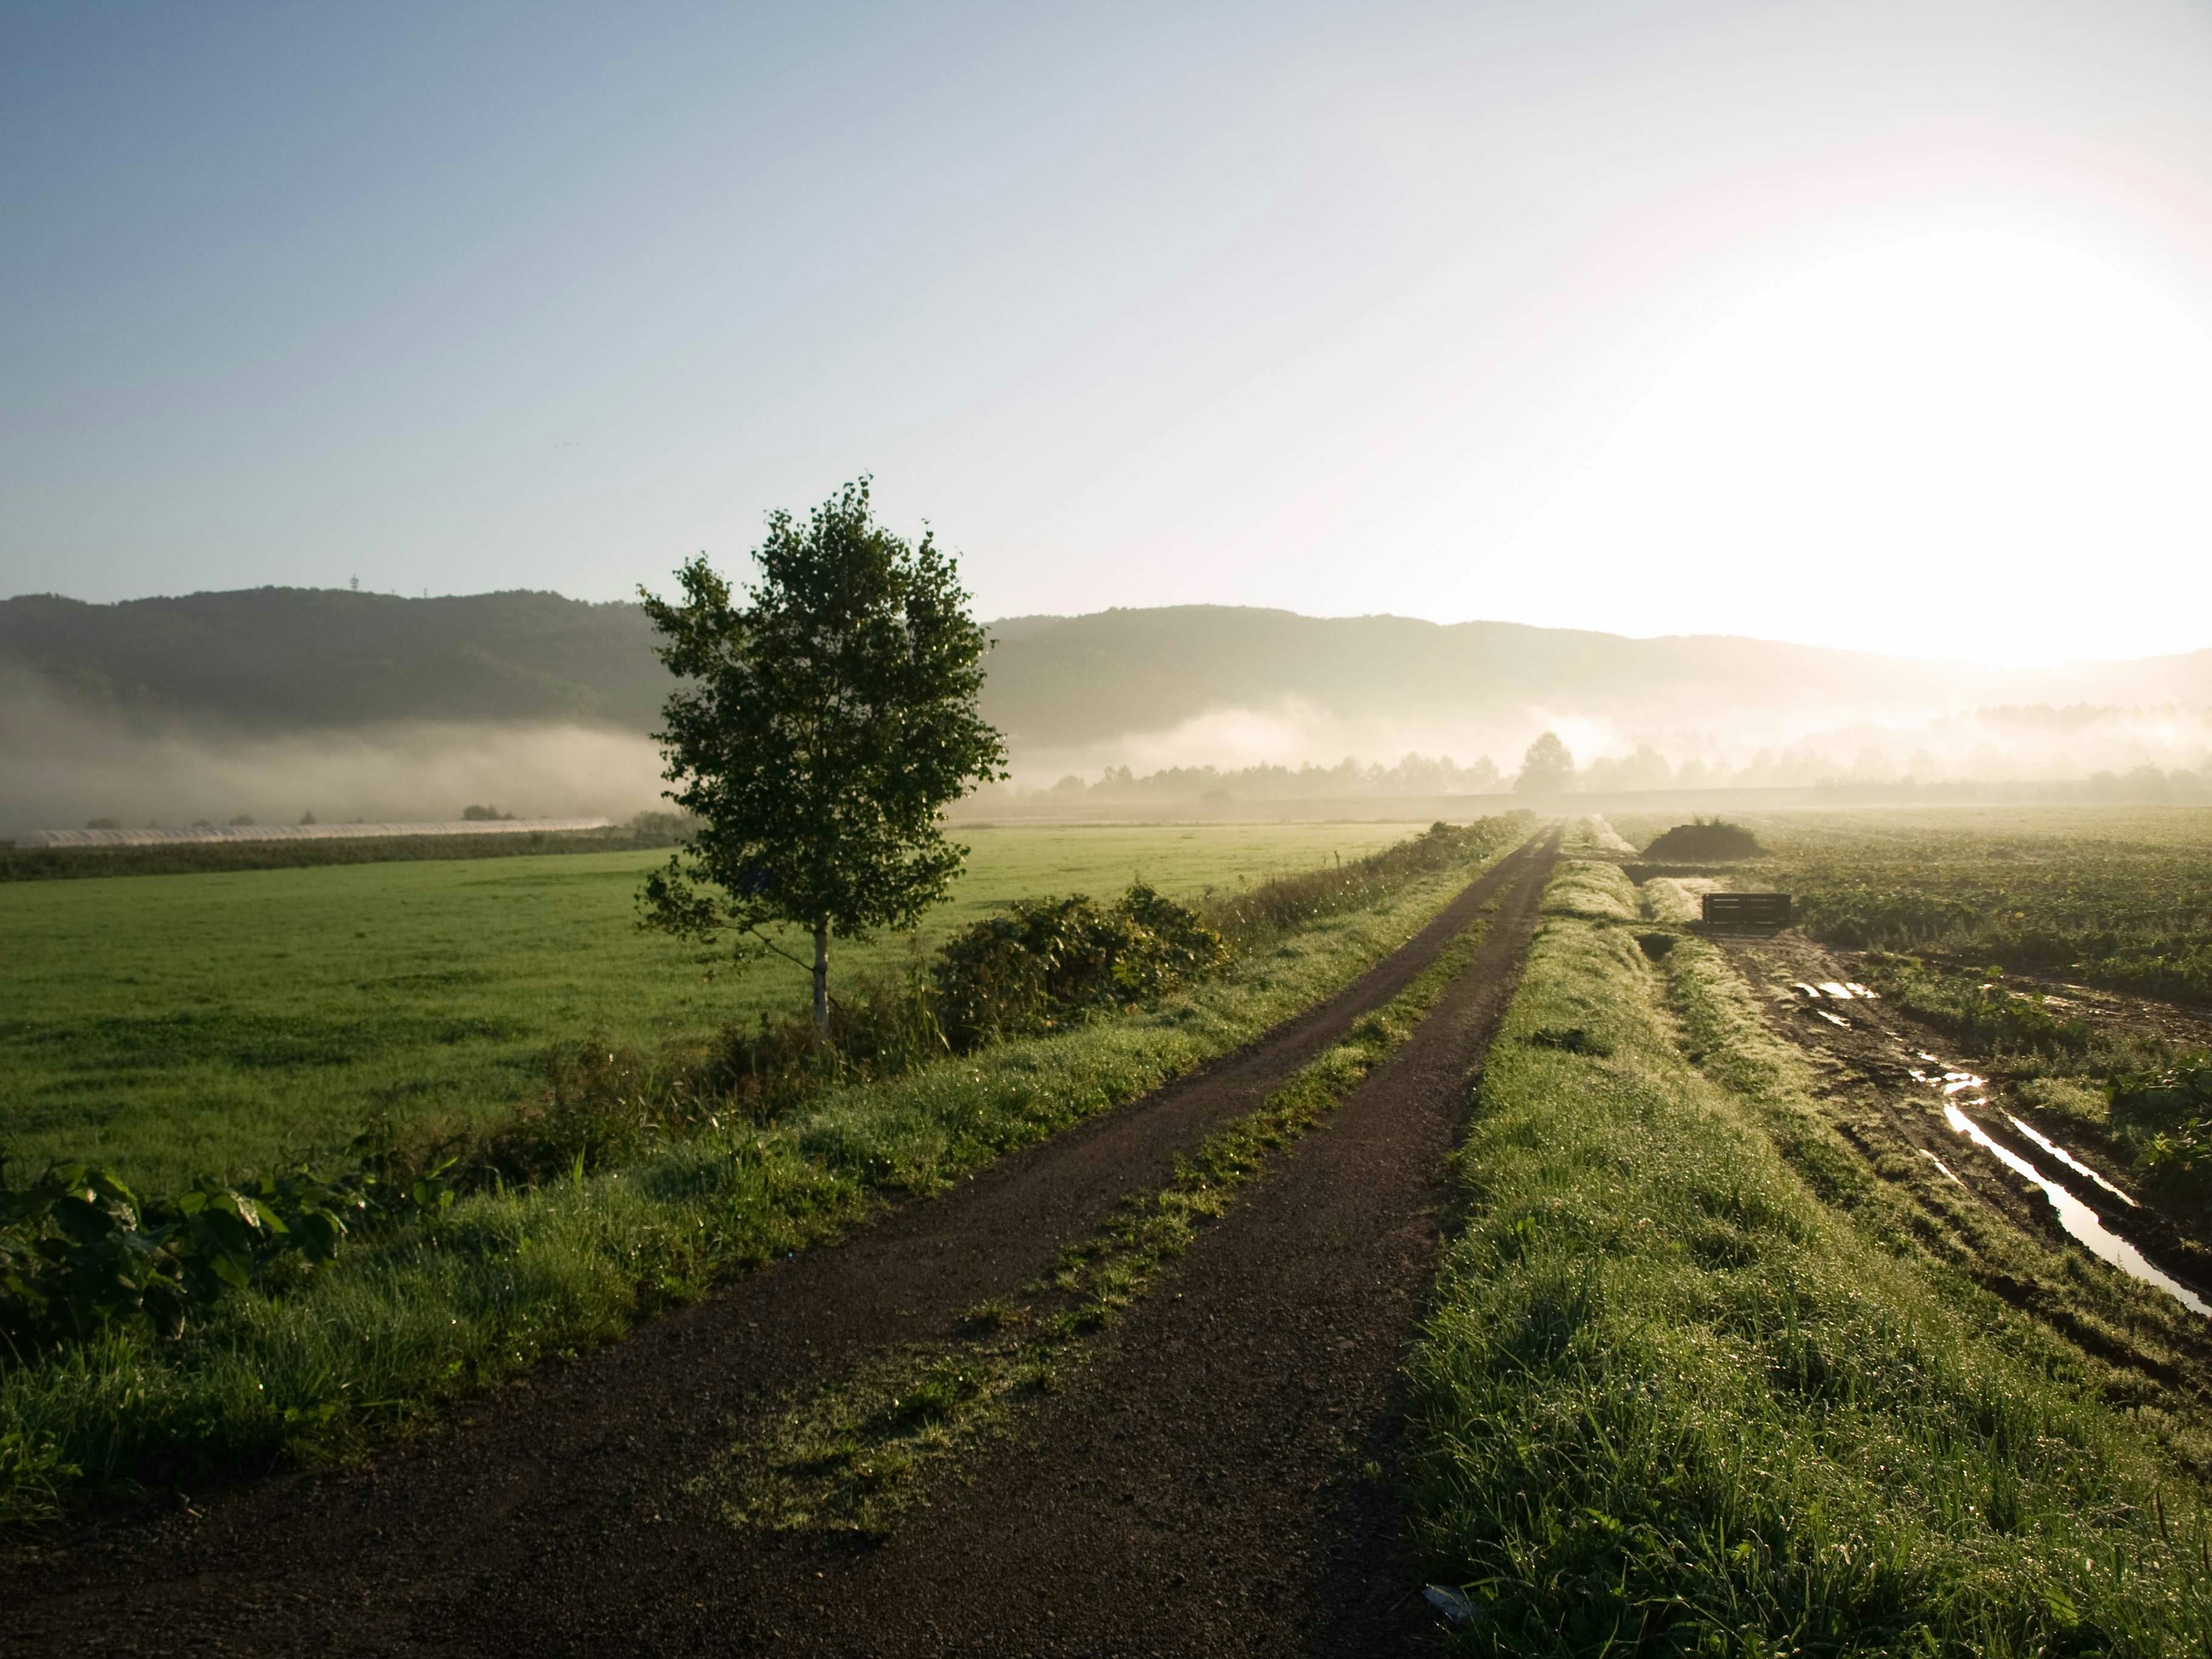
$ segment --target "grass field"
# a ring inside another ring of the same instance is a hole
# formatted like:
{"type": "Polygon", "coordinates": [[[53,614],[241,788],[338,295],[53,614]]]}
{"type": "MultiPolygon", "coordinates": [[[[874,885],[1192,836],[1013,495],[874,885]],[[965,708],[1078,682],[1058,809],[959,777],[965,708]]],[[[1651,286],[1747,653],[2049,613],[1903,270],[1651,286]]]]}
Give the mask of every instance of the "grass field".
{"type": "MultiPolygon", "coordinates": [[[[641,1049],[805,1003],[802,970],[778,959],[708,967],[695,950],[635,928],[635,896],[643,873],[666,856],[648,851],[0,884],[0,1141],[27,1165],[69,1156],[111,1164],[131,1181],[165,1188],[202,1170],[236,1170],[340,1144],[374,1116],[481,1121],[534,1091],[548,1045],[593,1034],[641,1049]]],[[[1140,874],[1170,896],[1190,897],[1402,840],[1406,824],[977,829],[962,833],[975,851],[954,897],[927,925],[933,939],[1018,896],[1082,890],[1109,896],[1140,874]]],[[[837,952],[841,975],[900,960],[908,943],[891,938],[837,952]]]]}
{"type": "MultiPolygon", "coordinates": [[[[1747,816],[1744,819],[1772,855],[1747,868],[1761,884],[1791,890],[1805,930],[1830,943],[1945,956],[2068,975],[2118,989],[2212,1001],[2212,810],[2200,807],[1902,808],[1747,816]]],[[[1620,814],[1615,825],[1639,846],[1677,820],[1620,814]]]]}
{"type": "MultiPolygon", "coordinates": [[[[1803,930],[1826,944],[1865,951],[1857,973],[1941,1036],[1948,1051],[2021,1088],[2031,1105],[2065,1119],[2099,1151],[2191,1207],[2212,1199],[2212,811],[2185,807],[1919,810],[1773,815],[1747,819],[1768,854],[1731,872],[1730,880],[1792,891],[1803,930]]],[[[1657,820],[1626,820],[1634,838],[1646,842],[1657,820]]]]}
{"type": "MultiPolygon", "coordinates": [[[[1370,890],[1355,908],[1313,921],[1151,1007],[929,1063],[898,1077],[830,1088],[771,1124],[720,1121],[626,1165],[526,1188],[477,1191],[398,1230],[349,1245],[330,1267],[270,1293],[253,1288],[224,1298],[176,1340],[161,1339],[143,1322],[119,1322],[0,1369],[0,1526],[42,1519],[121,1482],[197,1480],[209,1471],[356,1446],[540,1360],[615,1335],[647,1311],[696,1296],[718,1279],[838,1233],[891,1193],[930,1192],[998,1157],[1128,1100],[1251,1037],[1337,988],[1418,932],[1480,868],[1507,853],[1531,827],[1525,816],[1480,825],[1458,860],[1370,890]]],[[[1196,836],[1182,874],[1188,884],[1233,879],[1241,860],[1310,861],[1326,842],[1285,843],[1263,830],[1232,841],[1196,836]]],[[[1071,843],[1103,875],[1139,848],[1157,853],[1182,832],[1160,832],[1140,842],[1102,833],[1071,843]]],[[[1023,891],[1050,863],[1060,832],[1025,832],[1005,843],[1023,891]]]]}
{"type": "Polygon", "coordinates": [[[1416,1527],[1432,1577],[1463,1588],[1465,1650],[1516,1654],[2201,1654],[2212,1641],[2203,1489],[2123,1401],[2129,1381],[2018,1314],[1923,1249],[1910,1212],[1822,1116],[1805,1060],[1767,1030],[1748,988],[1717,948],[1686,935],[1656,953],[1628,881],[1609,863],[1563,865],[1518,994],[1483,1072],[1473,1127],[1457,1162],[1465,1211],[1413,1370],[1421,1447],[1416,1527]]]}

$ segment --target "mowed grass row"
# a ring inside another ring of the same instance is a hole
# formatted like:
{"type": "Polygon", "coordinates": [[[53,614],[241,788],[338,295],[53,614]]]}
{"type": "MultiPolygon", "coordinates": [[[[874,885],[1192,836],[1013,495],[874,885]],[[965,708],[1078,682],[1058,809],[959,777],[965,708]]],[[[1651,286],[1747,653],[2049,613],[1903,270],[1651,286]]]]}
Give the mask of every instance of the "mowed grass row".
{"type": "MultiPolygon", "coordinates": [[[[0,1146],[33,1171],[49,1159],[88,1158],[149,1189],[174,1188],[202,1171],[236,1171],[339,1146],[373,1119],[481,1123],[540,1089],[547,1047],[590,1037],[644,1052],[805,1005],[805,975],[781,958],[736,965],[636,927],[635,891],[665,851],[644,851],[0,884],[0,1146]]],[[[1110,897],[1139,873],[1169,896],[1188,900],[1403,840],[1411,825],[1355,824],[980,829],[961,832],[974,850],[966,875],[923,931],[926,945],[1019,897],[1083,891],[1110,897]]],[[[892,937],[836,951],[837,979],[896,964],[914,945],[892,937]]]]}
{"type": "Polygon", "coordinates": [[[2212,1650],[2212,1583],[2202,1486],[2134,1419],[2104,1404],[2092,1363],[1919,1251],[1905,1215],[1816,1111],[1802,1060],[1765,1030],[1743,982],[1711,945],[1685,935],[1650,960],[1632,890],[1617,867],[1594,862],[1563,866],[1516,1000],[1484,1070],[1472,1127],[1455,1164],[1465,1207],[1413,1366],[1418,1436],[1417,1528],[1430,1577],[1466,1589],[1463,1650],[1493,1653],[2185,1654],[2212,1650]]]}
{"type": "Polygon", "coordinates": [[[1235,963],[1226,973],[1141,1012],[932,1063],[897,1079],[834,1089],[769,1127],[732,1121],[667,1146],[639,1164],[528,1189],[480,1192],[395,1235],[349,1245],[333,1265],[276,1294],[246,1291],[226,1298],[179,1339],[165,1341],[138,1322],[0,1367],[0,1524],[34,1522],[120,1482],[179,1483],[280,1458],[331,1455],[400,1427],[552,1353],[573,1352],[614,1334],[653,1308],[696,1297],[717,1279],[836,1234],[893,1193],[930,1192],[998,1157],[1139,1096],[1329,994],[1418,932],[1479,870],[1516,846],[1529,827],[1524,818],[1493,823],[1482,851],[1462,866],[1407,878],[1369,907],[1317,921],[1235,963]]]}

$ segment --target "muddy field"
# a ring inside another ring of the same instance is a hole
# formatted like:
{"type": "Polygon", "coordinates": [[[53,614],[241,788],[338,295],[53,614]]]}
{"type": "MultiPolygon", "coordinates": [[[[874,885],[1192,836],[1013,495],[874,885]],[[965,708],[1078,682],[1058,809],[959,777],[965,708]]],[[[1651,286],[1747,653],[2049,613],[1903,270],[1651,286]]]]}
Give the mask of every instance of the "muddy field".
{"type": "MultiPolygon", "coordinates": [[[[2102,1357],[2212,1399],[2212,1250],[2201,1208],[2136,1186],[2087,1124],[2045,1110],[1984,1065],[1959,1057],[1942,1033],[1894,1006],[1860,977],[1880,977],[1856,953],[1825,948],[1795,933],[1725,940],[1731,960],[1765,999],[1772,1027],[1798,1044],[1813,1061],[1834,1121],[1875,1170],[1912,1194],[1925,1210],[1929,1237],[1990,1287],[2102,1357]],[[1999,1218],[2021,1248],[2000,1252],[1978,1237],[1984,1218],[1999,1218]],[[2078,1249],[2103,1265],[2090,1269],[2070,1253],[2078,1249]]],[[[2079,1017],[2196,1043],[2212,1042],[2212,1021],[2198,1012],[2055,981],[2050,988],[2079,1017]]]]}

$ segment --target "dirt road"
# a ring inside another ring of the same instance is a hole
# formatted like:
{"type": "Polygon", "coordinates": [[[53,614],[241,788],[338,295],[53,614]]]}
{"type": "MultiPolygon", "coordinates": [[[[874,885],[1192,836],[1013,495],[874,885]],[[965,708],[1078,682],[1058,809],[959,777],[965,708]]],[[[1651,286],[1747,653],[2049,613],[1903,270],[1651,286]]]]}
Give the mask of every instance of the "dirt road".
{"type": "Polygon", "coordinates": [[[1396,1368],[1435,1261],[1441,1162],[1456,1136],[1472,1073],[1510,993],[1558,840],[1540,836],[1471,886],[1422,934],[1350,988],[1230,1058],[827,1248],[761,1273],[582,1360],[506,1390],[464,1420],[354,1471],[277,1480],[115,1540],[14,1563],[0,1574],[0,1651],[400,1654],[1393,1651],[1418,1638],[1391,1500],[1396,1368]],[[963,1310],[1044,1273],[1060,1246],[1096,1227],[1124,1194],[1158,1187],[1200,1136],[1245,1113],[1413,979],[1494,898],[1498,909],[1477,955],[1414,1034],[1194,1246],[1062,1390],[1041,1401],[1013,1437],[977,1451],[884,1540],[735,1528],[686,1490],[739,1431],[802,1386],[845,1374],[876,1352],[951,1328],[963,1310]]]}

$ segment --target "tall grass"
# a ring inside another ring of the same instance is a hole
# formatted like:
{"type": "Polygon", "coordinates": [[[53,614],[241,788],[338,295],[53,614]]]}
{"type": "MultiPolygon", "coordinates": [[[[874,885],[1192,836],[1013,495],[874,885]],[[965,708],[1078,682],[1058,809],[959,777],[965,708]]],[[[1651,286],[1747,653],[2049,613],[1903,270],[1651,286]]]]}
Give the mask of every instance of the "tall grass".
{"type": "Polygon", "coordinates": [[[1763,1030],[1746,989],[1709,945],[1685,938],[1655,966],[1610,909],[1633,911],[1632,893],[1617,871],[1565,867],[1512,1007],[1485,1068],[1474,1126],[1455,1164],[1465,1208],[1412,1370],[1419,1436],[1417,1531],[1432,1576],[1465,1587],[1473,1616],[1456,1638],[1464,1650],[1516,1654],[2182,1654],[2212,1644],[2212,1580],[2202,1490],[2099,1396],[2067,1349],[1895,1237],[1850,1216],[1870,1182],[1763,1030]],[[1587,1034],[1577,1045],[1543,1040],[1565,1029],[1587,1034]]]}

